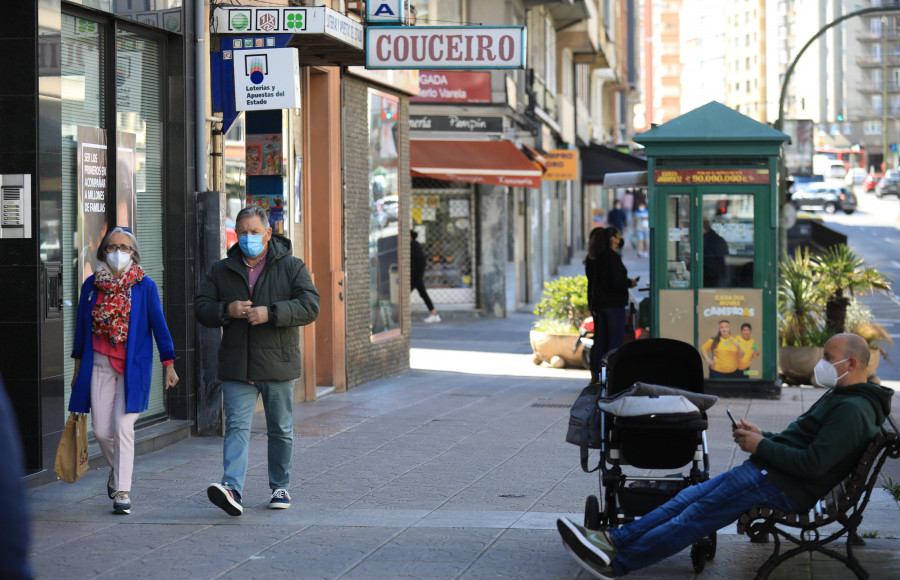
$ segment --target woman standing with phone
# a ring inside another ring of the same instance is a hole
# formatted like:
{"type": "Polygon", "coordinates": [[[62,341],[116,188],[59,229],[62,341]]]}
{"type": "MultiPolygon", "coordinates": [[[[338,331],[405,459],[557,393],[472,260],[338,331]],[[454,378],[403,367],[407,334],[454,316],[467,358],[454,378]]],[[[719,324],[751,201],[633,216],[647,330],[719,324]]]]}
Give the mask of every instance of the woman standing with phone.
{"type": "Polygon", "coordinates": [[[636,279],[628,278],[627,271],[617,250],[623,246],[623,236],[618,228],[612,226],[605,228],[596,228],[590,233],[587,257],[585,261],[585,271],[588,282],[588,303],[594,322],[594,342],[591,354],[591,382],[598,382],[601,359],[606,353],[621,346],[626,328],[626,308],[628,304],[628,289],[636,285],[636,279]]]}

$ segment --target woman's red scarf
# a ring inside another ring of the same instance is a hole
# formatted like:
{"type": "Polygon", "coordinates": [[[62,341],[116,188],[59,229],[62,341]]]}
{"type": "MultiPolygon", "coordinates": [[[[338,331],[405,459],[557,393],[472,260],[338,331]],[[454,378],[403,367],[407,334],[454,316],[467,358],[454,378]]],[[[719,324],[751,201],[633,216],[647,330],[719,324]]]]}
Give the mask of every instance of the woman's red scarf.
{"type": "Polygon", "coordinates": [[[104,292],[105,296],[102,303],[97,303],[92,312],[92,332],[99,335],[107,335],[111,344],[123,343],[127,342],[131,305],[131,287],[145,277],[143,268],[133,263],[126,272],[117,278],[108,270],[101,268],[95,274],[95,286],[104,292]]]}

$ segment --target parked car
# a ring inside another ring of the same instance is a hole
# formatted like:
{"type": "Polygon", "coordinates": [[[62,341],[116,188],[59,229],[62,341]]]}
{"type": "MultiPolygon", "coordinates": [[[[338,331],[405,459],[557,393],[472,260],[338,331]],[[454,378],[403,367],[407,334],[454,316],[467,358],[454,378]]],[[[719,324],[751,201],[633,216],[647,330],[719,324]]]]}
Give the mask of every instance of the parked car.
{"type": "Polygon", "coordinates": [[[850,186],[862,185],[865,180],[867,176],[866,170],[861,167],[852,167],[846,174],[845,179],[845,183],[850,186]]]}
{"type": "Polygon", "coordinates": [[[897,170],[887,170],[884,175],[879,181],[875,188],[875,193],[876,197],[881,198],[885,195],[896,195],[900,198],[900,172],[897,170]]]}
{"type": "Polygon", "coordinates": [[[847,173],[847,170],[843,163],[839,161],[830,164],[827,168],[826,173],[826,177],[830,179],[844,179],[847,173]]]}
{"type": "Polygon", "coordinates": [[[857,205],[857,199],[853,192],[844,187],[833,185],[813,185],[804,190],[794,193],[791,199],[792,204],[798,209],[806,209],[823,210],[830,214],[840,210],[849,215],[855,212],[857,205]]]}
{"type": "Polygon", "coordinates": [[[867,175],[863,183],[863,190],[867,192],[875,191],[874,190],[879,180],[883,177],[883,173],[872,173],[867,175]]]}

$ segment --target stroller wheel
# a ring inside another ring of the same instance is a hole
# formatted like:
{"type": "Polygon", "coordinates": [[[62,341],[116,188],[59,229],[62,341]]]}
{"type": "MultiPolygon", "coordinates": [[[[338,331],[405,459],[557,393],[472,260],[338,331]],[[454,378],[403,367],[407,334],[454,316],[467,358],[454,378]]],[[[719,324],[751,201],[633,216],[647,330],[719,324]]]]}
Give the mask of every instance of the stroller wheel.
{"type": "Polygon", "coordinates": [[[717,549],[717,535],[715,532],[710,535],[708,539],[709,543],[706,550],[706,559],[709,561],[713,560],[715,557],[717,549]]]}
{"type": "Polygon", "coordinates": [[[692,545],[691,554],[691,559],[694,571],[697,573],[703,572],[707,559],[707,547],[700,543],[692,545]]]}
{"type": "Polygon", "coordinates": [[[598,530],[601,525],[601,516],[599,506],[599,501],[597,496],[592,495],[587,498],[585,507],[584,526],[589,529],[594,530],[598,530]]]}

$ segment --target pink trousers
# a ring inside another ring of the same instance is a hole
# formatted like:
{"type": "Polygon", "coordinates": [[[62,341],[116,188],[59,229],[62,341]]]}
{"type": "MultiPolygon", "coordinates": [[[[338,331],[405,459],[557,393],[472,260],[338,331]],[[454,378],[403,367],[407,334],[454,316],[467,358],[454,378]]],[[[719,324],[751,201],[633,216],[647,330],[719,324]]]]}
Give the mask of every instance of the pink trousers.
{"type": "Polygon", "coordinates": [[[93,357],[93,363],[91,385],[91,416],[94,435],[100,447],[102,454],[114,472],[114,486],[116,490],[130,492],[132,480],[134,453],[134,425],[140,413],[125,413],[126,404],[124,388],[124,377],[113,368],[107,356],[95,351],[93,357]]]}

